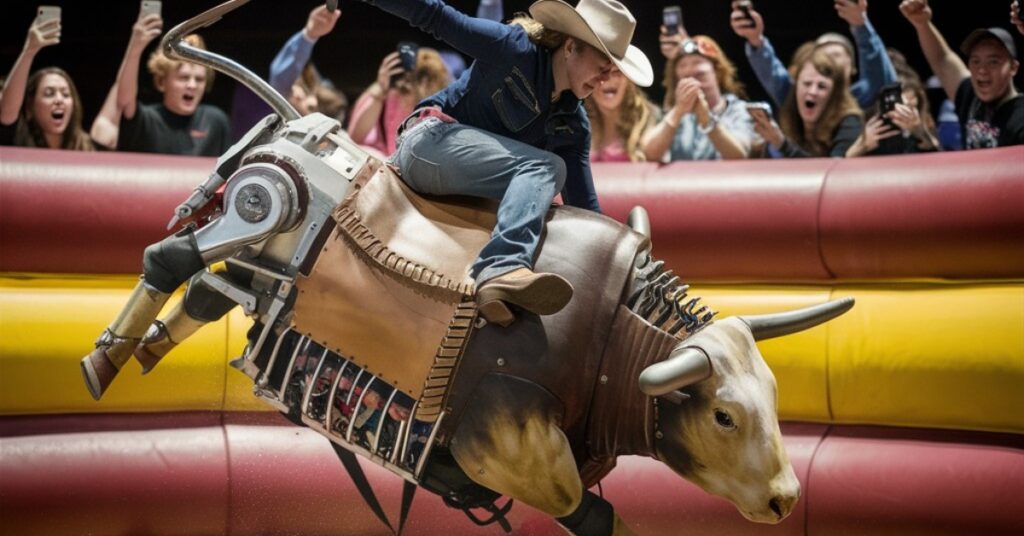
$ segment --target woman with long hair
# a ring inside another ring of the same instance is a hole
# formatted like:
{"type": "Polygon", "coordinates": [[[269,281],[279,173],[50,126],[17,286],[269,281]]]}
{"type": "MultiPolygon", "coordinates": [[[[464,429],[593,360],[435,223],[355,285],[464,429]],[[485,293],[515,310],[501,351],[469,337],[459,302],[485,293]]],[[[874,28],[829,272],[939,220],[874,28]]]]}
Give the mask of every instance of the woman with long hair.
{"type": "Polygon", "coordinates": [[[743,85],[738,79],[735,65],[727,58],[718,44],[710,37],[698,35],[682,42],[677,53],[667,61],[664,82],[666,90],[664,118],[644,135],[643,146],[647,159],[657,161],[737,159],[748,157],[755,138],[752,119],[746,110],[743,85]]]}
{"type": "Polygon", "coordinates": [[[82,129],[83,107],[77,90],[68,73],[58,67],[49,67],[38,70],[29,77],[32,62],[41,48],[59,43],[60,33],[60,21],[52,19],[44,22],[37,19],[31,26],[23,49],[7,78],[0,102],[0,145],[12,145],[58,149],[81,150],[93,150],[94,146],[87,133],[82,129]]]}
{"type": "Polygon", "coordinates": [[[642,144],[642,138],[646,131],[656,123],[658,113],[655,107],[640,89],[617,70],[613,70],[608,79],[601,87],[584,100],[584,104],[591,124],[592,136],[590,162],[634,162],[646,160],[642,144]]]}
{"type": "Polygon", "coordinates": [[[842,66],[823,49],[818,48],[807,54],[797,55],[795,88],[791,89],[782,107],[778,124],[768,118],[755,120],[755,130],[785,157],[844,157],[861,134],[863,125],[862,113],[858,104],[849,91],[849,80],[842,66]]]}

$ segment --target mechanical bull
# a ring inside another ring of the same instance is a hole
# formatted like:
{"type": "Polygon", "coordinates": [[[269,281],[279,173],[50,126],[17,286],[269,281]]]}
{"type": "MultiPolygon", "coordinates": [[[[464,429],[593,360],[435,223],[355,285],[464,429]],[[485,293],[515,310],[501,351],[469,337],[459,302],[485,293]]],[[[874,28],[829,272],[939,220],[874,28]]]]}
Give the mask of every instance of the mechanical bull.
{"type": "Polygon", "coordinates": [[[448,504],[466,510],[484,505],[501,518],[493,500],[506,494],[549,514],[575,535],[629,533],[608,502],[587,490],[612,469],[618,455],[643,455],[656,458],[708,492],[727,498],[752,521],[776,523],[788,516],[801,490],[782,444],[776,413],[776,382],[754,342],[808,328],[848,311],[853,300],[841,300],[787,313],[717,320],[650,252],[649,232],[641,210],[628,228],[600,215],[562,206],[551,210],[537,268],[567,277],[577,292],[562,312],[544,318],[523,312],[509,328],[489,325],[476,314],[473,283],[465,271],[493,228],[493,208],[464,199],[425,199],[410,192],[392,172],[351,143],[335,121],[316,114],[302,118],[264,82],[228,59],[189,47],[180,39],[191,30],[207,25],[248,0],[233,0],[183,23],[167,34],[162,43],[169,56],[209,65],[245,83],[277,110],[219,159],[213,174],[175,213],[185,229],[145,250],[145,273],[126,306],[80,364],[91,396],[98,400],[133,354],[148,372],[182,340],[239,303],[255,322],[244,355],[231,363],[254,380],[254,393],[297,422],[319,431],[338,447],[374,460],[410,482],[442,495],[448,504]],[[155,319],[173,291],[191,278],[183,300],[162,320],[155,319]],[[223,185],[223,203],[210,211],[215,191],[223,185]],[[224,260],[227,269],[209,269],[224,260]]]}

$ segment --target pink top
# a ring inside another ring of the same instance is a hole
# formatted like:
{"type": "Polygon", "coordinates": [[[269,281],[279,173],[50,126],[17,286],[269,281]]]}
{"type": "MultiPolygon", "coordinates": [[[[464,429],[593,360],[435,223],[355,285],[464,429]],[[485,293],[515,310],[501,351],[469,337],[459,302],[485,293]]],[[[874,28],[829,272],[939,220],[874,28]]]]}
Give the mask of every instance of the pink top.
{"type": "Polygon", "coordinates": [[[620,139],[605,146],[598,151],[591,153],[591,162],[629,162],[631,161],[625,149],[624,143],[620,139]]]}
{"type": "MultiPolygon", "coordinates": [[[[386,130],[383,140],[380,131],[380,123],[379,119],[368,132],[365,138],[361,140],[353,139],[357,143],[374,148],[387,155],[393,154],[396,149],[397,130],[400,124],[413,110],[412,106],[404,106],[402,97],[397,91],[389,90],[383,104],[383,123],[386,130]]],[[[367,112],[374,100],[368,93],[364,93],[357,101],[351,113],[350,124],[355,124],[360,116],[367,112]]]]}

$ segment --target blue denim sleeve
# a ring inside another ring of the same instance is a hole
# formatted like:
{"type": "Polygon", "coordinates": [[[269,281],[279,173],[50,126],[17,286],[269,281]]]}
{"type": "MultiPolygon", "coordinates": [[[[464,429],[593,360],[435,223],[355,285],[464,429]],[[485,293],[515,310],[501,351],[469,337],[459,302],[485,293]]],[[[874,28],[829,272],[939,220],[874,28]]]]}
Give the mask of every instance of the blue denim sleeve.
{"type": "Polygon", "coordinates": [[[288,40],[275,57],[271,63],[269,81],[272,87],[286,97],[290,92],[292,86],[299,77],[310,58],[315,43],[307,40],[301,30],[288,40]]]}
{"type": "Polygon", "coordinates": [[[580,110],[583,127],[583,133],[577,143],[560,147],[552,151],[557,155],[562,158],[566,166],[566,179],[561,195],[565,204],[602,213],[593,181],[590,165],[590,151],[591,139],[588,121],[581,105],[580,110]]]}
{"type": "Polygon", "coordinates": [[[486,60],[502,53],[501,47],[523,45],[519,41],[505,39],[513,32],[509,26],[496,21],[477,18],[466,15],[438,0],[361,0],[407,21],[413,26],[420,29],[445,42],[461,52],[476,59],[486,60]]]}
{"type": "Polygon", "coordinates": [[[777,57],[771,44],[767,37],[763,37],[762,47],[755,49],[748,41],[745,45],[745,51],[750,64],[762,86],[775,102],[777,106],[781,107],[792,87],[792,80],[786,67],[777,57]]]}
{"type": "Polygon", "coordinates": [[[855,39],[859,57],[858,68],[860,73],[858,81],[851,87],[851,91],[857,99],[862,108],[872,105],[881,87],[897,82],[897,76],[893,65],[883,42],[871,24],[869,20],[865,19],[865,24],[861,26],[852,26],[851,31],[855,39]]]}
{"type": "Polygon", "coordinates": [[[476,15],[478,18],[501,22],[503,18],[503,0],[480,0],[477,10],[476,15]]]}

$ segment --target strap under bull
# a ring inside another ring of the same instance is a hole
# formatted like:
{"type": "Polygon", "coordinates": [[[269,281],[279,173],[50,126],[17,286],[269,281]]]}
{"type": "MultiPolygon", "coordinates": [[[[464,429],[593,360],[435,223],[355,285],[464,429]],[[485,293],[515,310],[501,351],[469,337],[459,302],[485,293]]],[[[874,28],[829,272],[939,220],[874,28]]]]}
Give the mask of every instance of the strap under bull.
{"type": "Polygon", "coordinates": [[[397,532],[388,519],[354,453],[332,442],[330,443],[333,449],[352,479],[364,501],[380,521],[396,536],[401,536],[414,498],[417,485],[404,480],[398,528],[397,532]]]}

